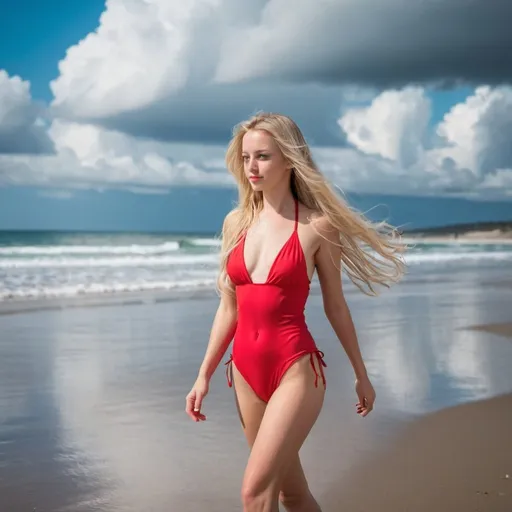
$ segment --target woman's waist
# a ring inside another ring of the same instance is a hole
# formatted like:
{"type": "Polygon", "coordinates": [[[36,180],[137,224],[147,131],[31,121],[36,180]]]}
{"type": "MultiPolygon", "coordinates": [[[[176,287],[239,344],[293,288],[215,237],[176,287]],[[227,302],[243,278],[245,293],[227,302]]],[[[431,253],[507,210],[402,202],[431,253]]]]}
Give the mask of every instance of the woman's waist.
{"type": "Polygon", "coordinates": [[[307,296],[299,292],[295,293],[285,292],[282,288],[275,286],[267,288],[265,287],[252,287],[247,285],[245,286],[237,287],[237,301],[240,315],[254,315],[271,317],[288,316],[301,316],[304,312],[307,299],[307,296]]]}
{"type": "Polygon", "coordinates": [[[237,319],[237,324],[236,328],[237,332],[242,331],[255,331],[264,332],[270,334],[278,334],[286,332],[298,332],[307,331],[308,329],[304,316],[282,319],[278,321],[272,320],[274,321],[267,321],[268,319],[259,318],[255,316],[249,318],[245,318],[239,315],[237,319]]]}
{"type": "Polygon", "coordinates": [[[237,316],[239,324],[248,326],[265,327],[269,328],[283,326],[296,326],[300,327],[305,325],[305,315],[304,308],[285,307],[282,304],[281,307],[274,308],[266,307],[255,307],[251,308],[245,307],[239,307],[237,316]]]}
{"type": "Polygon", "coordinates": [[[307,349],[316,347],[315,342],[305,322],[290,323],[285,325],[271,326],[267,326],[263,325],[257,326],[253,324],[249,325],[239,322],[234,337],[234,346],[252,347],[255,350],[272,351],[276,350],[280,351],[285,347],[292,351],[307,349]]]}

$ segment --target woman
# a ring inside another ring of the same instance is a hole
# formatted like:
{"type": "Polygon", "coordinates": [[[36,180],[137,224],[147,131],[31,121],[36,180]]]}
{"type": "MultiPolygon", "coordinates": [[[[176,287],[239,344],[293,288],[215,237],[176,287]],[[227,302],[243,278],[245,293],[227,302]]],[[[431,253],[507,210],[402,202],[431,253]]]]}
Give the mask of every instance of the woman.
{"type": "Polygon", "coordinates": [[[356,406],[357,413],[365,417],[374,407],[375,393],[365,368],[348,307],[342,293],[341,264],[354,282],[366,293],[375,294],[374,285],[397,280],[404,269],[399,257],[402,247],[361,216],[351,211],[333,192],[313,162],[309,148],[299,128],[289,117],[276,114],[260,114],[239,125],[227,150],[226,164],[239,186],[239,206],[226,216],[222,229],[221,269],[219,277],[220,303],[213,324],[209,343],[195,383],[186,398],[186,411],[194,421],[205,421],[202,404],[209,388],[209,382],[233,338],[233,353],[228,362],[228,384],[233,384],[242,425],[251,450],[242,485],[242,499],[245,512],[277,512],[279,499],[288,511],[320,511],[319,506],[310,492],[299,458],[299,451],[321,410],[326,386],[323,355],[316,345],[305,323],[304,309],[315,268],[320,282],[325,313],[348,356],[355,372],[355,389],[359,400],[356,406]],[[374,254],[363,251],[361,244],[368,246],[374,254]]]}

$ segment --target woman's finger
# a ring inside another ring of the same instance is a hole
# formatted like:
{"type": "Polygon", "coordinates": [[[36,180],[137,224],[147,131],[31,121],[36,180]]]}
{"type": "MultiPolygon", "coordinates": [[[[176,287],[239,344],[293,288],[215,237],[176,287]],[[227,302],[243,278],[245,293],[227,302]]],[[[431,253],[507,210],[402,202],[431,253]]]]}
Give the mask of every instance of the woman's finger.
{"type": "Polygon", "coordinates": [[[195,399],[194,407],[194,411],[195,413],[199,413],[201,409],[203,396],[201,393],[197,393],[195,399]]]}
{"type": "Polygon", "coordinates": [[[188,395],[186,399],[186,409],[185,407],[186,412],[192,419],[196,420],[196,413],[194,412],[195,402],[195,396],[193,395],[188,395]]]}

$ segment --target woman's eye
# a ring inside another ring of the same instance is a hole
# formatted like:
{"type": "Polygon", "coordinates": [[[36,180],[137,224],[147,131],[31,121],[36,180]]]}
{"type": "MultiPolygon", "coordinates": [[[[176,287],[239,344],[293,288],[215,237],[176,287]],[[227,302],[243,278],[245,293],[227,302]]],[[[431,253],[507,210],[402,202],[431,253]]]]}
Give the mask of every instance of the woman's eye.
{"type": "MultiPolygon", "coordinates": [[[[258,157],[260,159],[266,159],[270,156],[269,155],[263,154],[259,154],[258,157]]],[[[248,156],[243,156],[242,158],[244,162],[246,162],[251,158],[248,156]]]]}

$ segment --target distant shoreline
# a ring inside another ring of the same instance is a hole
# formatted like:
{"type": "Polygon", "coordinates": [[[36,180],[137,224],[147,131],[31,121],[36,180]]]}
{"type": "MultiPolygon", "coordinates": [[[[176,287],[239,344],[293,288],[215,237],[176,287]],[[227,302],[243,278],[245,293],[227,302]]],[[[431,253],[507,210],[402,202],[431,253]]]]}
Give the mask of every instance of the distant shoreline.
{"type": "Polygon", "coordinates": [[[419,234],[407,236],[405,234],[401,237],[403,242],[410,245],[419,243],[440,244],[463,245],[512,245],[512,237],[507,237],[484,235],[478,234],[477,236],[467,235],[417,235],[419,234]]]}
{"type": "Polygon", "coordinates": [[[446,243],[469,244],[512,244],[512,222],[483,222],[481,223],[459,224],[449,225],[440,227],[421,229],[414,229],[402,231],[403,238],[412,242],[446,243]]]}
{"type": "Polygon", "coordinates": [[[455,236],[466,235],[470,235],[476,233],[483,233],[481,234],[491,233],[494,235],[502,235],[512,238],[512,221],[498,221],[494,222],[485,222],[463,223],[452,224],[427,228],[418,228],[402,230],[403,235],[451,235],[455,236]]]}

